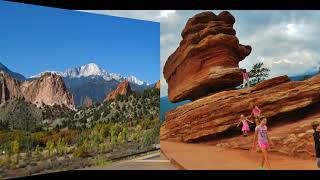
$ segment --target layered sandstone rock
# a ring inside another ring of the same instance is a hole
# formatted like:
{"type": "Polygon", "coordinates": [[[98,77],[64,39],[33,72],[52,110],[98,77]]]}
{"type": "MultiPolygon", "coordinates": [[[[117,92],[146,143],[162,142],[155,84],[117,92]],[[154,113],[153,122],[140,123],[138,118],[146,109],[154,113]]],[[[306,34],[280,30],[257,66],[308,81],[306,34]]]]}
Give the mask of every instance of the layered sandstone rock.
{"type": "Polygon", "coordinates": [[[38,106],[47,105],[53,105],[55,104],[60,105],[64,105],[74,110],[74,104],[72,95],[68,91],[61,76],[55,74],[47,73],[43,75],[39,78],[31,81],[27,81],[21,82],[13,78],[8,74],[2,71],[1,70],[0,75],[1,94],[0,92],[1,99],[0,102],[1,104],[11,98],[15,98],[24,97],[26,101],[28,101],[38,106]]]}
{"type": "Polygon", "coordinates": [[[206,95],[216,92],[236,87],[242,83],[241,69],[239,69],[239,62],[251,53],[251,47],[239,44],[239,41],[235,35],[236,33],[233,27],[235,20],[233,16],[228,11],[224,11],[217,15],[212,12],[204,12],[196,15],[189,19],[182,33],[183,40],[180,43],[180,45],[172,55],[168,59],[165,64],[163,73],[165,78],[168,83],[168,94],[170,102],[176,102],[184,100],[194,100],[206,95]]]}
{"type": "Polygon", "coordinates": [[[320,101],[320,74],[304,81],[290,81],[287,76],[277,77],[263,82],[253,87],[246,89],[223,91],[181,106],[166,113],[165,120],[161,128],[161,140],[169,139],[187,142],[199,140],[205,137],[217,135],[226,132],[235,128],[241,114],[249,116],[251,112],[250,104],[255,104],[262,110],[262,114],[268,118],[270,122],[277,121],[279,116],[282,116],[307,107],[311,105],[316,104],[320,101]]]}
{"type": "Polygon", "coordinates": [[[124,81],[120,83],[116,89],[108,94],[104,101],[108,100],[112,100],[116,99],[117,95],[125,95],[127,96],[131,94],[132,92],[130,85],[128,81],[124,81]]]}
{"type": "Polygon", "coordinates": [[[155,86],[155,88],[160,89],[160,80],[158,81],[157,82],[155,86]]]}
{"type": "MultiPolygon", "coordinates": [[[[309,107],[300,112],[299,110],[299,115],[304,117],[297,117],[297,115],[285,117],[280,124],[268,124],[268,134],[274,146],[271,145],[269,151],[271,152],[275,152],[293,157],[306,158],[314,157],[315,156],[313,135],[314,131],[312,130],[310,125],[312,121],[316,120],[320,121],[320,105],[309,107]]],[[[254,132],[252,126],[252,130],[248,137],[239,136],[239,135],[224,138],[219,140],[215,140],[207,142],[206,143],[220,147],[238,149],[248,150],[252,148],[253,142],[254,132]]],[[[237,130],[240,132],[241,127],[237,130]]]]}

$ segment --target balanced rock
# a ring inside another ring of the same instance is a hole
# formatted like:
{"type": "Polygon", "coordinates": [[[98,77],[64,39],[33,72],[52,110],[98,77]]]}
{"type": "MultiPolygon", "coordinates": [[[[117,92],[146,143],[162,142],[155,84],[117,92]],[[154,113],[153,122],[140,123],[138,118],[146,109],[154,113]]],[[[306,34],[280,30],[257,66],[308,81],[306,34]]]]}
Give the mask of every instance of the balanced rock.
{"type": "Polygon", "coordinates": [[[132,92],[130,85],[128,81],[125,81],[121,82],[115,90],[109,93],[105,99],[105,101],[108,100],[112,100],[116,99],[117,95],[125,95],[127,96],[131,94],[132,92]]]}
{"type": "Polygon", "coordinates": [[[248,117],[251,113],[251,105],[256,105],[262,110],[262,114],[268,118],[268,122],[271,122],[279,120],[277,117],[296,112],[311,105],[319,103],[320,99],[320,74],[304,81],[290,81],[287,76],[283,76],[264,81],[256,86],[245,89],[225,91],[211,95],[181,106],[173,110],[167,112],[165,116],[165,121],[161,127],[160,136],[161,141],[169,139],[186,142],[190,142],[199,140],[205,137],[210,137],[233,130],[236,126],[239,120],[241,113],[248,117]]]}
{"type": "Polygon", "coordinates": [[[189,19],[184,29],[181,34],[183,38],[180,45],[172,55],[170,55],[165,64],[163,72],[168,85],[168,94],[170,102],[178,102],[184,100],[194,100],[212,93],[234,88],[242,83],[241,69],[239,67],[239,62],[251,53],[251,47],[239,44],[239,41],[236,36],[236,31],[232,28],[235,21],[234,17],[227,11],[224,11],[217,15],[212,12],[204,12],[196,15],[189,19]]]}

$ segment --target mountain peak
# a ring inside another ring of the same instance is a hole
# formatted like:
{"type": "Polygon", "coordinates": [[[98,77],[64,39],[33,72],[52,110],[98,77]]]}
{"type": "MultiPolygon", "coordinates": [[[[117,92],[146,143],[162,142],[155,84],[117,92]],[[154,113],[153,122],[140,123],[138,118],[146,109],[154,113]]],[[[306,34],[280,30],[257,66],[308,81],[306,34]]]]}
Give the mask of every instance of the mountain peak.
{"type": "Polygon", "coordinates": [[[89,63],[89,64],[82,66],[81,66],[79,71],[80,75],[85,76],[100,75],[102,75],[102,71],[100,67],[94,63],[89,63]]]}

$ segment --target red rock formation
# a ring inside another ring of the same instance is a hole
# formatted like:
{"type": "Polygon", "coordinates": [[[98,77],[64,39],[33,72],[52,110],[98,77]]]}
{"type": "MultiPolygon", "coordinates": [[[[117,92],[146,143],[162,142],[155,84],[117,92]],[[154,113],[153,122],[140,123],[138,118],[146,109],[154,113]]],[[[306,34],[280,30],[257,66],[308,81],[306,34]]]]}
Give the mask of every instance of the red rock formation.
{"type": "Polygon", "coordinates": [[[251,53],[251,47],[239,44],[239,41],[235,35],[236,33],[233,27],[235,20],[233,16],[228,11],[223,11],[218,16],[211,12],[204,12],[196,15],[189,19],[182,33],[183,40],[181,41],[179,46],[174,53],[170,56],[166,62],[163,73],[165,78],[168,83],[168,94],[170,102],[176,102],[189,99],[190,100],[194,100],[211,93],[236,87],[242,83],[241,71],[239,68],[239,62],[251,53]]]}
{"type": "Polygon", "coordinates": [[[26,100],[31,102],[39,106],[41,106],[41,104],[49,105],[51,106],[55,104],[60,105],[66,105],[69,109],[74,109],[74,101],[72,96],[67,89],[63,80],[61,76],[53,73],[44,73],[40,78],[30,81],[23,82],[21,88],[23,93],[26,100]]]}
{"type": "Polygon", "coordinates": [[[104,101],[108,100],[112,100],[116,99],[116,98],[118,94],[121,95],[125,95],[127,96],[131,94],[132,92],[130,85],[128,81],[124,81],[120,83],[116,89],[108,94],[104,101]]]}
{"type": "Polygon", "coordinates": [[[217,135],[226,132],[235,128],[241,114],[248,116],[251,113],[250,104],[253,103],[261,109],[263,115],[269,118],[269,122],[278,121],[277,117],[295,111],[305,108],[311,105],[316,104],[320,101],[320,74],[305,81],[289,81],[288,76],[283,76],[268,80],[251,88],[245,89],[225,91],[211,95],[179,107],[166,113],[165,120],[161,128],[160,140],[169,139],[187,142],[192,142],[208,136],[217,135]]]}
{"type": "Polygon", "coordinates": [[[160,89],[160,80],[158,81],[157,82],[155,86],[155,88],[160,89]]]}
{"type": "Polygon", "coordinates": [[[1,104],[11,98],[20,97],[24,97],[26,101],[28,101],[38,106],[47,105],[52,105],[56,104],[59,105],[63,105],[63,104],[72,109],[74,109],[74,104],[72,95],[68,91],[61,76],[55,74],[47,73],[43,75],[39,78],[31,81],[19,82],[18,80],[14,79],[8,74],[2,71],[0,73],[0,83],[1,87],[0,92],[1,90],[0,97],[1,95],[0,102],[1,104]]]}
{"type": "Polygon", "coordinates": [[[93,106],[93,102],[91,98],[87,96],[84,101],[84,103],[85,107],[89,108],[93,106]]]}

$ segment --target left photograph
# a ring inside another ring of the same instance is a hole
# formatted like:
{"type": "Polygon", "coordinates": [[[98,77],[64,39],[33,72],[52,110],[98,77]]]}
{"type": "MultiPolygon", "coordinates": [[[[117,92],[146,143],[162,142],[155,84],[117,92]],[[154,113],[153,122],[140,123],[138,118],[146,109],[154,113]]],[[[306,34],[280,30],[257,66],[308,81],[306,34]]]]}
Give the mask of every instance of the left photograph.
{"type": "Polygon", "coordinates": [[[160,105],[160,83],[159,78],[160,56],[160,23],[96,14],[8,2],[0,2],[0,68],[0,178],[9,178],[77,169],[97,169],[111,165],[118,160],[158,150],[160,125],[159,117],[160,105]]]}

